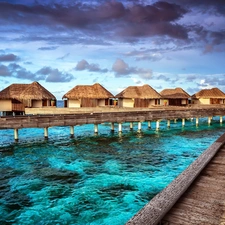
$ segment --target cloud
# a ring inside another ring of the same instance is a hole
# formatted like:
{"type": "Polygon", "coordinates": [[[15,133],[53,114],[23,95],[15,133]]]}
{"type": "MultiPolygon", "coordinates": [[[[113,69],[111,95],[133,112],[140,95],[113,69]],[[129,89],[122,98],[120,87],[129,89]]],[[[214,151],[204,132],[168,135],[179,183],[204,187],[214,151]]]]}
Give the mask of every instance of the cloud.
{"type": "MultiPolygon", "coordinates": [[[[78,1],[68,4],[40,4],[40,2],[29,5],[0,2],[0,22],[4,23],[6,27],[8,26],[17,25],[17,31],[23,33],[24,29],[19,28],[26,26],[26,35],[34,38],[35,37],[40,40],[43,36],[55,39],[62,34],[61,41],[69,36],[75,41],[81,36],[94,37],[108,37],[108,39],[115,40],[119,39],[125,41],[144,37],[148,37],[160,35],[181,39],[187,39],[188,35],[188,30],[175,22],[181,18],[188,12],[181,5],[165,2],[156,2],[150,5],[142,5],[135,1],[131,4],[114,1],[103,1],[87,4],[82,1],[78,1]],[[48,31],[48,35],[46,35],[46,30],[48,31]],[[10,22],[8,19],[10,14],[10,22]],[[53,34],[53,30],[57,35],[53,34]]],[[[51,50],[56,47],[43,47],[38,50],[51,50]]]]}
{"type": "Polygon", "coordinates": [[[161,53],[157,52],[157,51],[153,53],[151,50],[138,50],[140,51],[134,50],[135,51],[131,51],[123,54],[126,56],[132,56],[132,57],[134,56],[137,61],[144,60],[151,61],[153,62],[161,60],[163,57],[161,53]]]}
{"type": "Polygon", "coordinates": [[[71,74],[64,72],[62,72],[57,69],[53,69],[50,67],[44,67],[36,72],[37,73],[31,73],[33,72],[29,71],[26,69],[15,63],[12,63],[7,66],[3,65],[0,64],[0,76],[3,77],[12,77],[20,79],[25,79],[33,81],[35,80],[37,81],[41,80],[45,80],[47,82],[68,82],[75,78],[71,74]]]}
{"type": "Polygon", "coordinates": [[[19,60],[20,58],[17,56],[13,54],[1,54],[0,57],[0,62],[14,62],[19,60]]]}
{"type": "Polygon", "coordinates": [[[9,76],[10,76],[10,72],[7,66],[3,65],[0,65],[0,76],[4,77],[9,76]]]}
{"type": "Polygon", "coordinates": [[[50,46],[48,47],[41,47],[37,49],[40,50],[45,51],[54,50],[58,48],[58,46],[50,46]]]}
{"type": "Polygon", "coordinates": [[[36,76],[32,73],[19,65],[15,63],[11,63],[7,66],[3,65],[0,65],[0,76],[5,77],[12,77],[22,79],[35,80],[39,80],[43,79],[42,77],[38,76],[36,76]]]}
{"type": "Polygon", "coordinates": [[[79,61],[76,66],[75,69],[75,70],[80,71],[87,70],[91,72],[97,72],[104,73],[108,72],[108,69],[101,69],[99,65],[97,64],[89,64],[86,60],[82,59],[84,60],[79,61]]]}
{"type": "Polygon", "coordinates": [[[54,69],[50,67],[43,67],[43,68],[37,71],[36,74],[37,75],[46,76],[46,77],[45,81],[48,82],[68,82],[74,79],[74,76],[68,73],[61,71],[57,70],[59,69],[54,69]]]}
{"type": "Polygon", "coordinates": [[[187,82],[192,82],[198,78],[197,75],[192,74],[188,75],[190,74],[187,74],[186,79],[187,82]]]}
{"type": "Polygon", "coordinates": [[[21,79],[35,80],[39,81],[37,80],[42,80],[43,78],[44,77],[36,76],[31,72],[26,69],[15,63],[12,63],[8,65],[8,68],[10,72],[10,76],[15,77],[21,79]]]}
{"type": "Polygon", "coordinates": [[[69,56],[71,54],[69,53],[68,53],[63,56],[56,59],[60,60],[63,60],[69,56]]]}
{"type": "Polygon", "coordinates": [[[161,74],[161,76],[160,74],[157,78],[157,80],[170,81],[172,80],[170,78],[166,76],[161,74]]]}
{"type": "MultiPolygon", "coordinates": [[[[215,9],[217,13],[219,13],[224,14],[225,12],[224,5],[224,1],[222,0],[206,0],[202,1],[190,0],[182,0],[182,6],[183,5],[187,7],[196,7],[202,10],[203,11],[205,11],[205,9],[209,9],[211,8],[215,9]]],[[[174,4],[180,4],[181,2],[178,0],[165,0],[168,2],[174,4]]]]}
{"type": "Polygon", "coordinates": [[[147,80],[151,78],[152,76],[152,71],[150,70],[140,69],[142,68],[131,67],[121,59],[117,59],[112,66],[112,70],[115,74],[116,77],[130,76],[132,74],[137,75],[141,78],[147,80]]]}

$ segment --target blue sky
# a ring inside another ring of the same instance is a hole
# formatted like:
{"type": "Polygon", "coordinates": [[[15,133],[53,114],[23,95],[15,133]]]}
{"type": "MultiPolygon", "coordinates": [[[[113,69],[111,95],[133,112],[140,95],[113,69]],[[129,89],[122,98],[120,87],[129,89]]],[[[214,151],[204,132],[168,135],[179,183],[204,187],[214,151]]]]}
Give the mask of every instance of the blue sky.
{"type": "Polygon", "coordinates": [[[168,0],[162,1],[152,0],[135,0],[120,1],[88,0],[84,1],[74,0],[67,1],[59,0],[14,0],[8,1],[0,0],[0,90],[13,83],[29,83],[37,81],[49,90],[59,99],[69,90],[76,85],[92,84],[98,82],[114,94],[118,93],[128,86],[148,84],[158,91],[168,88],[181,87],[190,94],[193,94],[201,89],[206,88],[218,87],[225,92],[225,7],[224,0],[206,0],[202,1],[190,0],[168,0]]]}

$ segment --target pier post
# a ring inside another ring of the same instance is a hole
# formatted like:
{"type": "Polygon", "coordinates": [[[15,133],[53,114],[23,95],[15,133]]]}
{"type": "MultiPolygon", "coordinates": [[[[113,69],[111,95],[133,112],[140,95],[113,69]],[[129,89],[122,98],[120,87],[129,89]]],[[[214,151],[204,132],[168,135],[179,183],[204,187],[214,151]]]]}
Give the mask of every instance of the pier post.
{"type": "Polygon", "coordinates": [[[174,119],[174,123],[177,123],[177,119],[174,119]]]}
{"type": "Polygon", "coordinates": [[[73,138],[74,136],[74,126],[70,126],[70,137],[73,138]]]}
{"type": "Polygon", "coordinates": [[[185,126],[185,118],[183,118],[182,121],[182,126],[185,126]]]}
{"type": "Polygon", "coordinates": [[[170,125],[170,120],[167,120],[167,126],[169,129],[170,125]]]}
{"type": "Polygon", "coordinates": [[[115,127],[113,121],[111,124],[111,131],[114,132],[115,127]]]}
{"type": "Polygon", "coordinates": [[[158,119],[156,122],[156,130],[159,130],[159,125],[160,121],[158,119]]]}
{"type": "Polygon", "coordinates": [[[213,118],[209,117],[208,118],[208,125],[212,124],[211,123],[211,119],[213,118]]]}
{"type": "Polygon", "coordinates": [[[220,117],[220,123],[224,122],[223,121],[223,117],[221,115],[220,117]]]}
{"type": "Polygon", "coordinates": [[[48,127],[45,127],[44,130],[44,138],[47,139],[48,139],[48,127]]]}
{"type": "Polygon", "coordinates": [[[120,134],[122,131],[122,123],[118,123],[118,130],[120,134]]]}
{"type": "Polygon", "coordinates": [[[199,118],[196,118],[196,126],[198,126],[199,122],[199,118]]]}
{"type": "Polygon", "coordinates": [[[94,132],[97,133],[98,133],[98,124],[94,124],[94,132]]]}
{"type": "Polygon", "coordinates": [[[148,127],[150,130],[151,126],[151,121],[148,121],[148,127]]]}
{"type": "Polygon", "coordinates": [[[15,128],[14,131],[14,138],[17,143],[18,140],[18,129],[15,128]]]}
{"type": "Polygon", "coordinates": [[[130,122],[130,130],[133,130],[133,122],[130,122]]]}
{"type": "Polygon", "coordinates": [[[141,132],[141,122],[138,122],[138,132],[141,132]]]}

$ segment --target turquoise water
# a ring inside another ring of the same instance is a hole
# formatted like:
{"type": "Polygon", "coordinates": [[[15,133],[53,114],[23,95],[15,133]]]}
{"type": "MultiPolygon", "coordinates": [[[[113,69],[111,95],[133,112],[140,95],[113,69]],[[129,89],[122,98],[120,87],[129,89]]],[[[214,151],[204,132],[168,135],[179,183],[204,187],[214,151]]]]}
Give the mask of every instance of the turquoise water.
{"type": "Polygon", "coordinates": [[[183,128],[180,120],[176,123],[171,121],[171,128],[166,128],[166,121],[160,122],[160,131],[155,131],[155,122],[152,122],[152,129],[148,129],[147,123],[142,123],[142,133],[136,133],[137,124],[134,125],[134,131],[129,131],[129,124],[123,124],[123,134],[117,134],[117,128],[114,133],[110,133],[110,124],[99,124],[99,135],[94,135],[94,125],[75,126],[75,139],[69,138],[69,127],[55,127],[49,128],[49,140],[43,140],[43,129],[25,129],[19,130],[19,142],[14,144],[13,135],[13,130],[0,130],[1,139],[0,144],[0,224],[36,224],[40,225],[49,224],[85,224],[98,225],[110,224],[119,225],[124,224],[153,197],[167,185],[220,136],[225,132],[225,125],[219,123],[219,117],[214,117],[211,125],[207,125],[207,119],[200,119],[198,128],[193,121],[187,121],[183,128]]]}

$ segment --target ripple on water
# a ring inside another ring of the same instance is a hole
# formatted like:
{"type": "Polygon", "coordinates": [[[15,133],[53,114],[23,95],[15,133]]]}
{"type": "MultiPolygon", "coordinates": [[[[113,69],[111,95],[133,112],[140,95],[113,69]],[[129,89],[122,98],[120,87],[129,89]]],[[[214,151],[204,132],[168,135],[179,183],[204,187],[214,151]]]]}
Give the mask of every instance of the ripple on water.
{"type": "MultiPolygon", "coordinates": [[[[68,224],[111,224],[118,225],[123,224],[188,166],[204,150],[220,136],[225,132],[224,126],[219,124],[219,119],[215,119],[212,125],[208,127],[207,120],[201,120],[198,128],[192,121],[187,121],[183,129],[179,120],[176,124],[171,121],[171,129],[166,128],[166,121],[161,122],[159,131],[154,130],[154,123],[152,123],[153,129],[147,129],[147,123],[142,124],[143,130],[140,134],[135,131],[136,123],[133,131],[129,132],[129,123],[123,125],[123,133],[118,135],[117,131],[111,134],[109,124],[99,125],[99,136],[92,135],[93,125],[75,127],[76,138],[72,139],[68,138],[69,129],[64,127],[51,128],[48,142],[43,140],[43,129],[32,129],[33,138],[29,137],[31,130],[25,129],[20,133],[22,141],[12,145],[13,132],[7,132],[0,141],[0,202],[1,224],[68,224]]],[[[1,129],[0,135],[4,133],[1,129]]]]}

